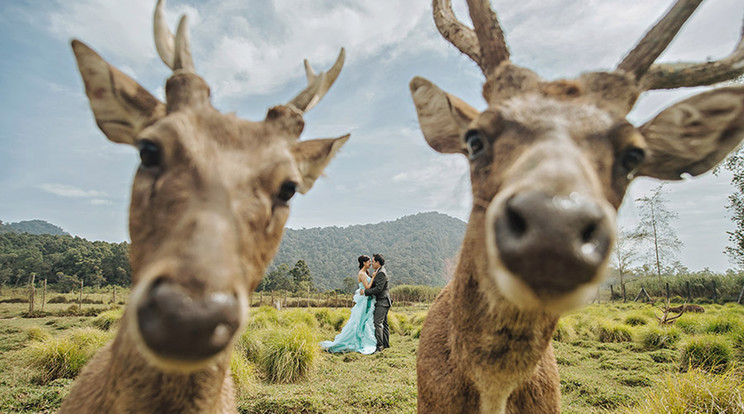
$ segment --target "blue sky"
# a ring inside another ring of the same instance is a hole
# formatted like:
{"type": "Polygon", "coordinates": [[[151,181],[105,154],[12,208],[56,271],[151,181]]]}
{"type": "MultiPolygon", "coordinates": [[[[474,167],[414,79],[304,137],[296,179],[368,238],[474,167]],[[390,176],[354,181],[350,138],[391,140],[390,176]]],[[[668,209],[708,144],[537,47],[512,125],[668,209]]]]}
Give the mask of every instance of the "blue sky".
{"type": "MultiPolygon", "coordinates": [[[[288,226],[293,228],[374,223],[424,211],[438,211],[466,220],[470,204],[467,165],[463,157],[441,155],[428,148],[420,132],[407,84],[414,75],[424,76],[479,109],[486,107],[480,93],[483,78],[476,65],[440,37],[433,24],[429,1],[238,0],[208,1],[169,0],[166,15],[173,29],[181,13],[190,17],[192,47],[196,68],[212,87],[213,104],[219,109],[252,120],[264,119],[266,108],[289,100],[304,87],[303,57],[319,71],[331,65],[342,46],[347,48],[346,66],[325,99],[307,114],[304,138],[336,137],[351,132],[352,137],[310,193],[294,198],[288,226]]],[[[127,241],[127,215],[130,184],[138,159],[135,149],[110,143],[95,126],[69,44],[70,39],[78,37],[161,99],[169,71],[156,55],[152,37],[153,0],[32,0],[0,2],[0,86],[2,93],[0,116],[0,220],[10,222],[40,218],[56,224],[73,234],[93,240],[127,241]]],[[[492,1],[508,37],[514,63],[529,67],[548,79],[574,76],[583,71],[612,68],[671,3],[667,0],[631,2],[620,0],[492,1]]],[[[728,243],[726,232],[734,229],[724,207],[732,190],[728,173],[668,184],[670,207],[680,215],[674,226],[684,246],[679,259],[691,269],[726,270],[730,265],[722,250],[728,243]]],[[[709,0],[700,7],[661,59],[667,61],[717,59],[731,52],[738,38],[744,11],[744,0],[709,0]]],[[[667,105],[699,91],[694,89],[645,93],[628,119],[641,124],[667,105]]],[[[626,195],[619,222],[629,227],[636,219],[634,200],[659,184],[654,180],[636,180],[626,195]]],[[[467,22],[464,1],[454,1],[456,13],[467,22]]]]}

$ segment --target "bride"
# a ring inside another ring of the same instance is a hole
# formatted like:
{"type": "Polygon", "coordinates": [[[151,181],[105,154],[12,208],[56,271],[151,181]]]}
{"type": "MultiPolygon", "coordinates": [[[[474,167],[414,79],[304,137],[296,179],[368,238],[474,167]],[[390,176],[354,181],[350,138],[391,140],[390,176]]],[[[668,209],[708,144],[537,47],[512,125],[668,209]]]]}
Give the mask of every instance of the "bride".
{"type": "Polygon", "coordinates": [[[360,289],[369,289],[377,272],[370,277],[367,272],[372,263],[370,257],[366,255],[358,256],[359,267],[358,278],[358,287],[353,296],[354,305],[351,310],[350,317],[341,331],[332,341],[324,341],[320,343],[322,348],[332,353],[357,352],[364,354],[373,354],[376,349],[376,342],[373,319],[375,306],[375,298],[371,296],[360,295],[360,289]]]}

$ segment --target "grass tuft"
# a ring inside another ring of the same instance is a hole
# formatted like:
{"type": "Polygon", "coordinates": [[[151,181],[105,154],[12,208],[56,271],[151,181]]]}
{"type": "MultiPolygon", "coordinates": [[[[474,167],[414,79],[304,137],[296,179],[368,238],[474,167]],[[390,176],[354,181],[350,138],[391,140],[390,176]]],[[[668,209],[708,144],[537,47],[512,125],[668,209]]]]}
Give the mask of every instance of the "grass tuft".
{"type": "Polygon", "coordinates": [[[633,336],[630,328],[625,325],[608,321],[602,321],[597,328],[597,339],[601,342],[607,343],[628,342],[632,341],[633,336]]]}
{"type": "Polygon", "coordinates": [[[744,383],[740,375],[730,370],[720,375],[714,374],[698,369],[692,369],[682,374],[669,374],[660,380],[639,399],[637,405],[625,411],[626,413],[641,414],[674,413],[701,413],[732,414],[744,412],[744,383]]]}
{"type": "Polygon", "coordinates": [[[674,326],[646,326],[637,333],[637,340],[643,350],[651,351],[666,348],[673,348],[679,340],[681,336],[681,330],[674,326]]]}
{"type": "Polygon", "coordinates": [[[265,346],[260,357],[260,364],[268,380],[273,383],[293,383],[305,378],[310,374],[318,359],[319,351],[315,330],[305,325],[299,324],[288,328],[276,328],[266,334],[265,346]]]}
{"type": "Polygon", "coordinates": [[[680,367],[683,371],[693,368],[698,368],[714,372],[721,372],[727,369],[731,363],[733,358],[733,350],[726,338],[708,334],[692,337],[683,345],[680,357],[680,367]]]}
{"type": "Polygon", "coordinates": [[[27,356],[29,364],[39,372],[34,381],[40,384],[46,384],[53,380],[60,378],[74,378],[100,347],[113,338],[112,334],[92,328],[74,329],[64,336],[51,338],[44,341],[31,343],[27,349],[27,356]]]}
{"type": "Polygon", "coordinates": [[[123,308],[119,308],[102,312],[90,322],[99,329],[104,330],[110,330],[118,325],[118,323],[121,318],[123,314],[123,308]]]}

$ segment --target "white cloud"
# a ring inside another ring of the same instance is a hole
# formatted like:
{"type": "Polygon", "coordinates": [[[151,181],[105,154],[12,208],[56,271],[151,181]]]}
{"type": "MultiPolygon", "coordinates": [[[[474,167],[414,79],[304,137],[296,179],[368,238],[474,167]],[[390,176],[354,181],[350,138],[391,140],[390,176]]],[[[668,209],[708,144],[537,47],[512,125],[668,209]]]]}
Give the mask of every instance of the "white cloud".
{"type": "Polygon", "coordinates": [[[108,194],[102,192],[94,191],[89,191],[83,190],[79,188],[67,185],[61,184],[51,184],[47,183],[39,186],[42,190],[62,197],[81,198],[104,197],[108,194]]]}
{"type": "Polygon", "coordinates": [[[103,199],[93,199],[89,202],[93,205],[113,205],[113,202],[103,199]]]}

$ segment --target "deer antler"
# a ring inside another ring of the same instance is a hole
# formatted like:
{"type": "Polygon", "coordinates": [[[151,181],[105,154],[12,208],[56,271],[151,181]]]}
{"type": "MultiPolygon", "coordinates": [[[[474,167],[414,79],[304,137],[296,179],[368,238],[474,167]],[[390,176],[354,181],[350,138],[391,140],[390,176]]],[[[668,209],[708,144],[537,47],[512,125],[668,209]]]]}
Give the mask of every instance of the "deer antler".
{"type": "Polygon", "coordinates": [[[442,36],[478,64],[484,74],[488,76],[500,63],[509,59],[509,52],[499,23],[496,15],[491,8],[488,0],[467,0],[470,15],[475,29],[471,29],[456,19],[450,0],[433,0],[432,5],[435,24],[442,36]]]}
{"type": "Polygon", "coordinates": [[[744,27],[742,31],[742,38],[734,51],[728,56],[716,62],[695,63],[652,64],[664,50],[665,50],[687,20],[703,0],[678,0],[668,11],[664,17],[651,29],[618,66],[617,70],[628,72],[633,74],[644,90],[659,89],[671,89],[681,87],[706,85],[734,78],[744,73],[744,27]]]}
{"type": "Polygon", "coordinates": [[[452,9],[451,0],[433,0],[432,6],[435,25],[442,36],[456,47],[460,51],[468,56],[480,66],[482,70],[485,70],[482,60],[477,36],[473,30],[459,21],[456,17],[452,9]]]}
{"type": "Polygon", "coordinates": [[[158,0],[154,15],[154,33],[156,48],[161,59],[164,63],[174,71],[181,69],[186,72],[195,73],[193,61],[190,50],[190,45],[187,20],[186,14],[181,17],[175,37],[168,27],[165,17],[164,6],[165,8],[165,0],[158,0]]]}
{"type": "Polygon", "coordinates": [[[342,48],[336,61],[328,71],[316,75],[306,58],[304,64],[307,78],[308,86],[287,104],[292,106],[304,113],[308,111],[319,102],[333,84],[338,76],[343,66],[345,59],[345,49],[342,48]]]}

